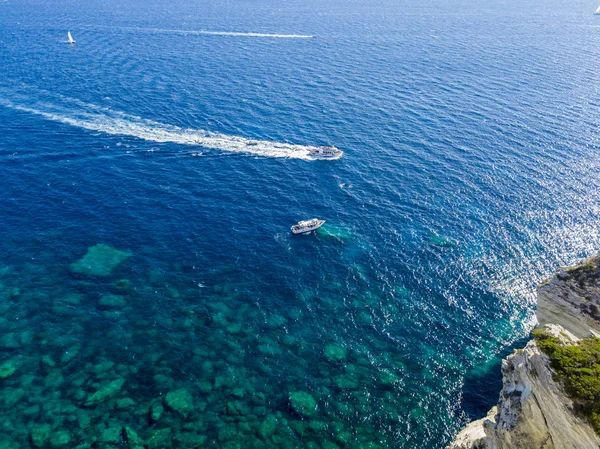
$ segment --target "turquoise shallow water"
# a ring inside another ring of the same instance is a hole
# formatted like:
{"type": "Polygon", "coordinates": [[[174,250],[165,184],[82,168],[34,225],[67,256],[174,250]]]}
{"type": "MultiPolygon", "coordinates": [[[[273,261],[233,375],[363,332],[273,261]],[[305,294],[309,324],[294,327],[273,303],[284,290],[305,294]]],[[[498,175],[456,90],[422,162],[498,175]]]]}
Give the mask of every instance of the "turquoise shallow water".
{"type": "Polygon", "coordinates": [[[203,4],[105,1],[89,5],[11,0],[0,4],[0,368],[1,447],[181,447],[442,448],[468,418],[483,414],[497,399],[500,357],[526,336],[533,323],[536,284],[558,266],[588,255],[598,248],[598,56],[600,25],[589,2],[485,5],[457,1],[416,5],[406,2],[228,2],[203,4]],[[345,151],[343,159],[333,162],[308,161],[306,146],[330,143],[345,151]],[[313,215],[328,221],[315,235],[292,237],[288,226],[313,215]],[[64,44],[69,29],[78,43],[64,44]]]}

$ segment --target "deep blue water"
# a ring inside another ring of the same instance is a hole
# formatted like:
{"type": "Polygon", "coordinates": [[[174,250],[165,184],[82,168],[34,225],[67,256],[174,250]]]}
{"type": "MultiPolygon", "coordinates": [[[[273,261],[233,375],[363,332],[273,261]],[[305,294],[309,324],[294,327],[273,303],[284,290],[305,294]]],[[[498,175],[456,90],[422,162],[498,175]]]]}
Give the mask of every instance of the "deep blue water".
{"type": "Polygon", "coordinates": [[[442,448],[468,419],[484,414],[497,398],[500,356],[532,329],[536,285],[559,265],[573,262],[599,249],[599,104],[600,22],[590,1],[506,2],[311,1],[129,2],[106,0],[91,3],[10,0],[0,6],[0,335],[0,363],[18,360],[18,369],[3,381],[1,447],[30,447],[32,429],[48,423],[55,442],[68,437],[68,447],[112,447],[124,443],[105,436],[106,428],[131,426],[149,446],[193,447],[187,438],[205,438],[204,447],[347,447],[442,448]],[[69,267],[99,242],[132,254],[106,277],[74,273],[69,267]],[[168,391],[187,389],[195,404],[183,414],[168,408],[158,420],[149,418],[149,406],[162,403],[168,391]],[[346,153],[339,161],[306,161],[306,146],[333,143],[346,153]],[[315,216],[328,220],[316,235],[293,237],[289,225],[315,216]],[[309,415],[290,405],[290,392],[309,392],[317,406],[309,415]],[[89,396],[116,379],[125,379],[120,391],[91,406],[89,396]],[[127,306],[114,308],[99,300],[106,294],[121,294],[127,306]],[[76,45],[65,44],[67,29],[72,31],[76,45]],[[326,348],[345,354],[334,361],[326,348]],[[134,406],[117,402],[130,397],[134,406]],[[168,427],[169,436],[154,434],[168,427]]]}

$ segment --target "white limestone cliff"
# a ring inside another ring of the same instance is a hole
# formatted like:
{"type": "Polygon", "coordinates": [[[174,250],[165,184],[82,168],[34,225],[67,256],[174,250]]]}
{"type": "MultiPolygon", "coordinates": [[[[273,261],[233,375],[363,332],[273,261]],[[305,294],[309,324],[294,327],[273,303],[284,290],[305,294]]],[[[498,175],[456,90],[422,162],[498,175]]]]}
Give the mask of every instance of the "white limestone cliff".
{"type": "MultiPolygon", "coordinates": [[[[541,351],[536,341],[532,339],[523,349],[515,351],[504,360],[502,366],[503,385],[497,406],[491,409],[486,418],[469,423],[446,449],[600,449],[600,439],[589,423],[577,414],[572,403],[561,384],[553,378],[553,373],[548,356],[541,351]]],[[[560,339],[563,344],[573,344],[580,338],[600,333],[600,324],[596,304],[600,304],[600,257],[596,256],[575,267],[561,270],[552,278],[541,285],[538,294],[538,320],[545,330],[560,339]]]]}

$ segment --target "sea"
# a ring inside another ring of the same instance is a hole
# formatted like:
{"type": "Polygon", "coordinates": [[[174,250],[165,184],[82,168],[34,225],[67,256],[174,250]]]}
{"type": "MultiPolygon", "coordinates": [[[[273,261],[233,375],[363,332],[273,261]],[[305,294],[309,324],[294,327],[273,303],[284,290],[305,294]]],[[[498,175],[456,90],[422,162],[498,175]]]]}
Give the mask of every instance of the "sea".
{"type": "Polygon", "coordinates": [[[467,421],[482,417],[499,398],[501,358],[524,344],[535,323],[536,286],[560,267],[591,255],[600,248],[600,83],[600,20],[591,1],[347,0],[129,0],[5,0],[0,5],[0,448],[177,448],[442,449],[467,421]],[[345,153],[340,160],[310,160],[310,147],[333,144],[345,153]],[[327,221],[321,229],[307,235],[293,236],[289,226],[314,216],[327,221]],[[66,43],[69,30],[77,43],[66,43]]]}

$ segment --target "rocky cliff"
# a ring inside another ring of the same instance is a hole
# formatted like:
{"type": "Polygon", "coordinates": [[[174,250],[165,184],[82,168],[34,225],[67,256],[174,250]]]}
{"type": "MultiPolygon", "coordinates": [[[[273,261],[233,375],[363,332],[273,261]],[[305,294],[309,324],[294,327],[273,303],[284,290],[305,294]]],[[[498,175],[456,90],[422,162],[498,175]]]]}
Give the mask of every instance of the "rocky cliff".
{"type": "Polygon", "coordinates": [[[591,335],[600,336],[600,254],[574,267],[561,267],[555,275],[544,282],[538,289],[537,318],[540,325],[552,323],[561,325],[579,338],[584,338],[591,335]]]}
{"type": "MultiPolygon", "coordinates": [[[[518,350],[506,358],[502,363],[503,386],[497,406],[491,409],[487,417],[471,423],[461,431],[447,449],[588,449],[600,448],[600,438],[586,420],[576,413],[572,402],[561,383],[555,379],[548,356],[541,351],[536,340],[531,340],[524,349],[518,350]]],[[[550,334],[559,339],[562,344],[568,345],[576,343],[578,339],[600,334],[600,256],[596,256],[575,267],[563,268],[539,287],[537,317],[540,324],[550,334]]]]}

